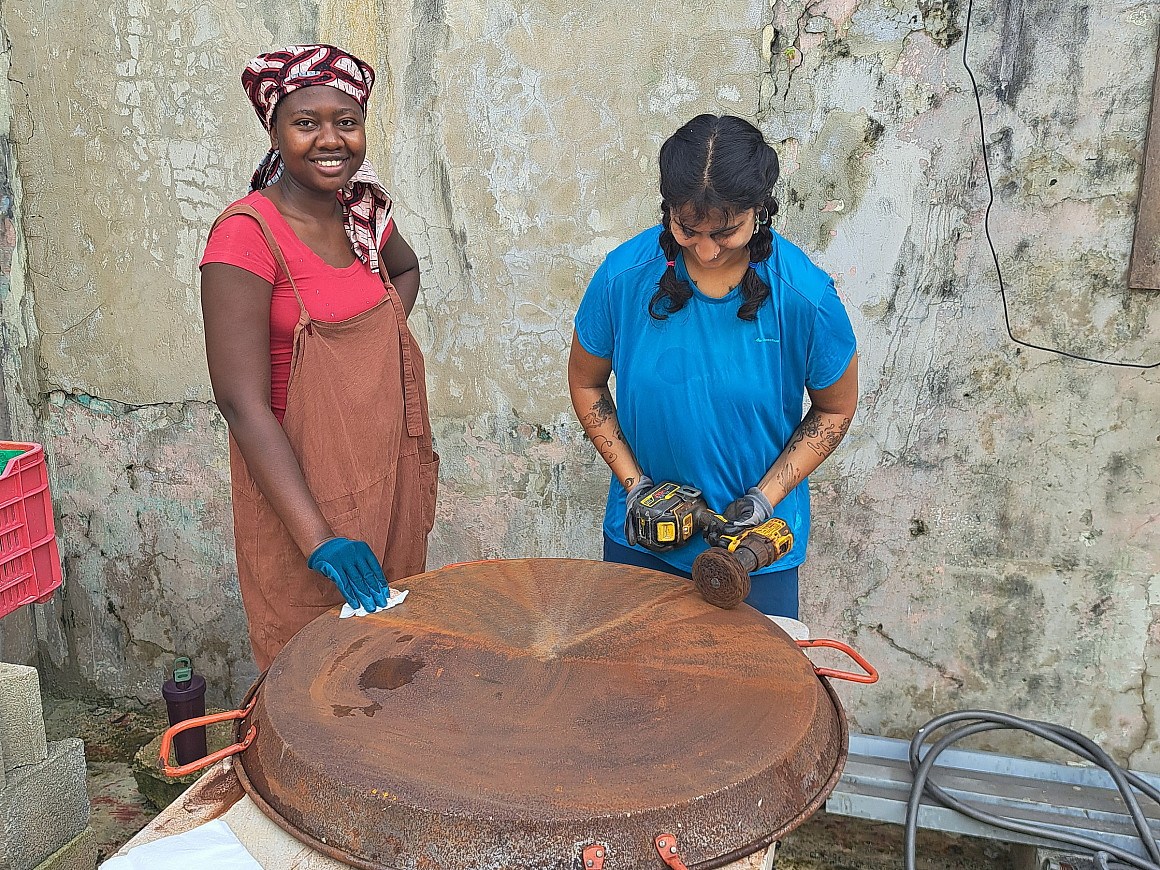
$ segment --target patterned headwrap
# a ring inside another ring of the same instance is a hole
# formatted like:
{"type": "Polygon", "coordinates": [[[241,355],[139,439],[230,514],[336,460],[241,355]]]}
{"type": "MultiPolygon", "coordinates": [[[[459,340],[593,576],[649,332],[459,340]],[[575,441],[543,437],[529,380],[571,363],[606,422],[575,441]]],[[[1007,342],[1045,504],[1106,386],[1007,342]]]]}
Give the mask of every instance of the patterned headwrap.
{"type": "MultiPolygon", "coordinates": [[[[288,47],[282,50],[260,55],[249,62],[242,74],[242,84],[266,130],[271,130],[278,102],[288,94],[301,88],[320,85],[332,86],[353,98],[365,112],[375,77],[373,68],[356,57],[334,46],[318,44],[288,47]]],[[[344,212],[346,232],[356,255],[374,271],[380,270],[378,253],[391,218],[391,200],[369,161],[365,161],[338,196],[344,212]]],[[[284,168],[278,150],[272,148],[260,163],[251,180],[250,191],[264,189],[278,180],[284,168]]]]}

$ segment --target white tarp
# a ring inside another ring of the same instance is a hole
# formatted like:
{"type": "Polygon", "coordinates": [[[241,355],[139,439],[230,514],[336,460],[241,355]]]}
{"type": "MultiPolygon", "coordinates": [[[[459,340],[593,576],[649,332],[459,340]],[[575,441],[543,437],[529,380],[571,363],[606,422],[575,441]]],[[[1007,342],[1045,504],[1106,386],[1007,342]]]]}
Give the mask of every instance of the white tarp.
{"type": "Polygon", "coordinates": [[[261,865],[253,858],[224,821],[218,819],[196,827],[183,833],[155,840],[130,849],[127,854],[112,858],[101,865],[101,870],[156,870],[163,867],[167,870],[205,870],[210,867],[216,870],[262,870],[261,865]]]}

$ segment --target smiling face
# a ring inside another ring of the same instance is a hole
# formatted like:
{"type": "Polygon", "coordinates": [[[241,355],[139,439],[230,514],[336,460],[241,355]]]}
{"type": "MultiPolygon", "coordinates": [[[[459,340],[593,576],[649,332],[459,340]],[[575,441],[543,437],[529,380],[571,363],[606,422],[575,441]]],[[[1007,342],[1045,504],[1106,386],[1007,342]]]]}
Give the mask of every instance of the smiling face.
{"type": "Polygon", "coordinates": [[[279,149],[285,170],[294,184],[307,190],[322,193],[337,193],[361,167],[366,153],[365,121],[362,109],[353,98],[333,87],[315,86],[295,90],[279,101],[271,134],[272,147],[279,149]]]}
{"type": "Polygon", "coordinates": [[[756,210],[750,209],[738,212],[718,210],[711,211],[702,218],[698,218],[693,210],[687,206],[672,209],[670,217],[670,229],[674,238],[683,250],[687,261],[691,260],[700,268],[706,270],[729,269],[749,260],[748,244],[754,233],[756,210]]]}

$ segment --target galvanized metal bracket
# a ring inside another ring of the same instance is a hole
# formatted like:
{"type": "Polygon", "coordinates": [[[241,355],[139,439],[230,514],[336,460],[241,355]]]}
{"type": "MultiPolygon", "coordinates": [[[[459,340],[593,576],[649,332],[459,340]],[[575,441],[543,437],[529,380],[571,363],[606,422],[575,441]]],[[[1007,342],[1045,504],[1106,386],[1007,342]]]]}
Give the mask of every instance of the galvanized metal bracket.
{"type": "Polygon", "coordinates": [[[605,857],[607,853],[607,847],[601,844],[593,844],[584,849],[582,853],[583,867],[587,870],[602,870],[605,857]]]}
{"type": "Polygon", "coordinates": [[[654,842],[660,857],[671,870],[688,870],[680,857],[675,835],[664,833],[657,836],[654,842]]]}

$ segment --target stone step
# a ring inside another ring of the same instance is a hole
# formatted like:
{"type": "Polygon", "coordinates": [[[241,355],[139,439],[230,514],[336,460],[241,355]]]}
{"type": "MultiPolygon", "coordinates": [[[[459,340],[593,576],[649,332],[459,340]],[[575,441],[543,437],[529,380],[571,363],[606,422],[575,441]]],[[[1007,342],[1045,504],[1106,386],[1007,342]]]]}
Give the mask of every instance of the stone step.
{"type": "Polygon", "coordinates": [[[95,838],[91,827],[87,828],[51,855],[40,864],[36,866],[35,870],[95,870],[97,861],[97,850],[95,838]]]}
{"type": "MultiPolygon", "coordinates": [[[[165,809],[201,776],[203,772],[195,772],[182,777],[170,778],[159,768],[159,752],[163,734],[159,734],[137,752],[133,762],[133,773],[140,793],[161,810],[165,809]]],[[[232,727],[233,721],[207,726],[207,753],[212,753],[224,748],[232,742],[232,727]]],[[[175,753],[171,752],[171,763],[176,763],[175,753]]],[[[219,712],[211,709],[210,713],[219,712]]]]}
{"type": "Polygon", "coordinates": [[[0,866],[10,870],[32,870],[84,831],[89,822],[90,806],[86,789],[86,768],[83,742],[75,737],[47,744],[47,758],[41,762],[12,769],[0,797],[0,817],[4,838],[0,846],[0,866]]]}
{"type": "Polygon", "coordinates": [[[16,768],[43,762],[47,756],[47,745],[38,673],[34,667],[0,662],[0,755],[5,775],[16,768]]]}

